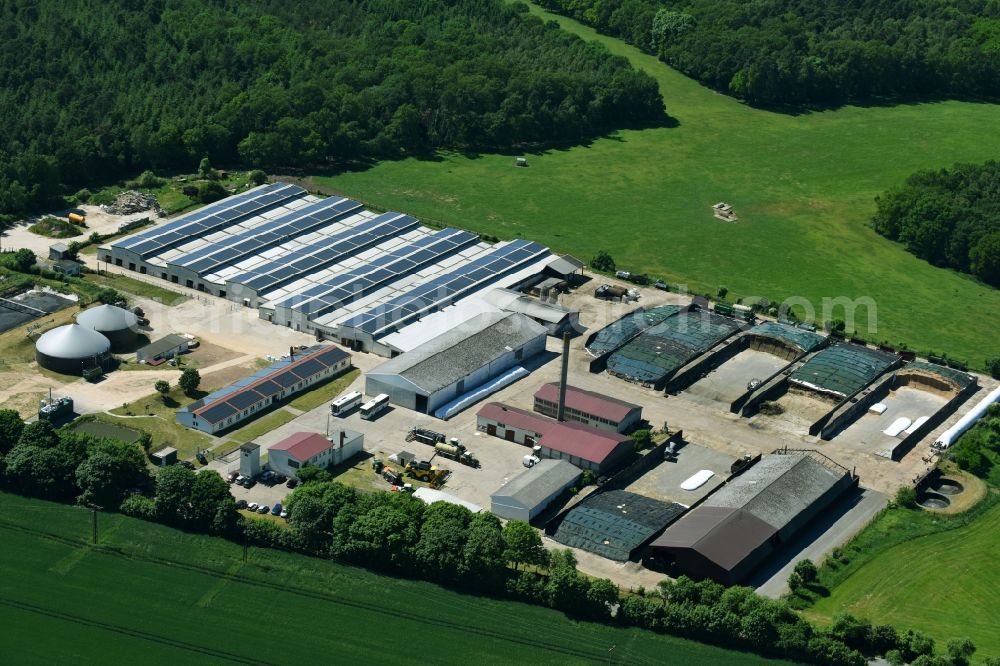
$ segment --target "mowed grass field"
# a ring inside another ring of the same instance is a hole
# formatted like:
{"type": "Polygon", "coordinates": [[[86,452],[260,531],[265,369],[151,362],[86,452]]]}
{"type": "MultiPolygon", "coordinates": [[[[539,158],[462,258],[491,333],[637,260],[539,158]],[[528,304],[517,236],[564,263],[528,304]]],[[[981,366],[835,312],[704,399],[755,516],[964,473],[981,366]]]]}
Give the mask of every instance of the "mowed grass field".
{"type": "Polygon", "coordinates": [[[549,609],[455,593],[426,583],[395,579],[325,561],[251,547],[249,561],[243,564],[241,546],[213,538],[191,535],[116,515],[100,515],[100,547],[90,547],[90,515],[88,510],[0,494],[0,568],[0,626],[4,627],[4,661],[17,664],[94,663],[188,664],[234,662],[248,664],[332,663],[396,664],[408,662],[430,664],[600,664],[609,662],[624,664],[681,664],[693,666],[786,664],[652,633],[573,621],[549,609]]]}
{"type": "Polygon", "coordinates": [[[1000,547],[1000,502],[994,505],[965,526],[913,538],[878,553],[832,589],[830,596],[820,599],[808,614],[813,619],[826,622],[838,611],[848,611],[873,621],[891,623],[901,629],[910,628],[920,630],[935,638],[941,648],[951,638],[970,637],[978,647],[977,659],[984,656],[1000,657],[1000,634],[997,630],[997,618],[1000,613],[1000,558],[996,555],[1000,547]]]}
{"type": "Polygon", "coordinates": [[[900,183],[916,170],[998,158],[1000,149],[1000,106],[950,101],[869,108],[847,107],[838,110],[789,115],[754,109],[705,88],[636,49],[572,21],[532,7],[532,13],[557,21],[565,30],[599,42],[658,80],[669,113],[678,126],[619,132],[585,146],[528,155],[529,168],[515,168],[513,155],[441,155],[439,160],[385,161],[370,169],[314,180],[379,207],[404,211],[429,220],[510,238],[523,235],[588,261],[601,249],[610,251],[620,268],[648,273],[711,295],[724,284],[734,296],[764,296],[778,301],[793,296],[809,299],[820,315],[823,297],[873,298],[877,305],[877,330],[860,327],[865,337],[943,353],[982,367],[1000,306],[1000,293],[958,273],[932,267],[869,229],[876,194],[900,183]],[[734,224],[713,219],[709,206],[721,200],[732,204],[741,220],[734,224]]]}

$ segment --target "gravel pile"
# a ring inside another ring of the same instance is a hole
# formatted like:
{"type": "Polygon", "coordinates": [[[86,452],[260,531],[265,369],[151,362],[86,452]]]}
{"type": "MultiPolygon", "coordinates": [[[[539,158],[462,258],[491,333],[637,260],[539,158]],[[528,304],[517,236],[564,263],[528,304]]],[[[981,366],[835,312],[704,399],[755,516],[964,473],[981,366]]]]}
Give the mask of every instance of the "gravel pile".
{"type": "Polygon", "coordinates": [[[161,210],[159,203],[155,196],[131,190],[120,192],[112,204],[108,205],[102,205],[101,208],[104,212],[115,215],[127,215],[148,210],[152,210],[159,214],[161,210]]]}

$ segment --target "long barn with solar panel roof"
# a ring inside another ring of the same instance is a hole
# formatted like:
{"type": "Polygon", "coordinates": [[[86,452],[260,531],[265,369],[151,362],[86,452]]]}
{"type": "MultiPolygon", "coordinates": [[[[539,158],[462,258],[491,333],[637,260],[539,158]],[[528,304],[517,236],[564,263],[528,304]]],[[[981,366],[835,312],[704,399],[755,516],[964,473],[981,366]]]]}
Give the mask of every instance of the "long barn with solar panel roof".
{"type": "Polygon", "coordinates": [[[210,394],[178,410],[176,414],[177,422],[184,426],[212,434],[231,429],[243,421],[254,417],[275,403],[287,399],[316,384],[341,374],[351,367],[351,356],[339,348],[329,345],[317,345],[303,351],[285,357],[265,368],[228,386],[210,394]]]}
{"type": "Polygon", "coordinates": [[[354,200],[340,197],[318,198],[297,186],[279,182],[254,188],[101,248],[98,257],[106,262],[225,298],[257,311],[262,319],[325,339],[336,340],[354,349],[390,356],[399,351],[382,340],[466,298],[514,285],[541,272],[556,259],[543,245],[522,239],[490,245],[471,232],[450,228],[435,230],[423,226],[416,218],[399,212],[373,213],[354,200]]]}

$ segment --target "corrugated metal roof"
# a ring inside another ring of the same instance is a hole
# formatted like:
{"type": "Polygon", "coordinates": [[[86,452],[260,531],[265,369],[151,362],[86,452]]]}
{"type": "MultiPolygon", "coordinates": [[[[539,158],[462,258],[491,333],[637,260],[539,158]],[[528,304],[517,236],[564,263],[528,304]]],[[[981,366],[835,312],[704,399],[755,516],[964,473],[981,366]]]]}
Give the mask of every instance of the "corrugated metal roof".
{"type": "Polygon", "coordinates": [[[482,299],[505,311],[521,313],[534,319],[554,324],[558,324],[577,311],[552,303],[544,302],[509,289],[495,289],[483,295],[482,299]]]}
{"type": "Polygon", "coordinates": [[[492,402],[484,405],[476,415],[502,424],[541,435],[559,423],[554,420],[533,412],[510,406],[497,402],[492,402]]]}
{"type": "Polygon", "coordinates": [[[618,433],[601,430],[576,422],[569,421],[561,422],[538,414],[499,403],[495,402],[484,405],[477,415],[512,427],[540,434],[538,445],[592,462],[600,464],[623,442],[630,442],[629,438],[618,433]]]}
{"type": "Polygon", "coordinates": [[[532,509],[553,494],[573,483],[582,473],[580,469],[570,463],[560,460],[544,460],[525,470],[503,485],[491,495],[491,499],[515,503],[526,509],[532,509]]]}
{"type": "Polygon", "coordinates": [[[524,315],[513,313],[485,313],[473,318],[464,326],[457,330],[443,330],[438,337],[412,350],[382,364],[370,372],[368,376],[387,375],[398,375],[429,395],[453,384],[512,350],[521,348],[536,338],[546,336],[546,330],[540,325],[524,315]]]}
{"type": "Polygon", "coordinates": [[[623,442],[630,443],[630,439],[626,436],[616,433],[600,430],[575,422],[557,422],[555,427],[549,429],[537,443],[541,446],[599,464],[603,463],[623,442]]]}
{"type": "Polygon", "coordinates": [[[137,354],[149,357],[155,357],[166,352],[173,350],[186,343],[190,342],[189,339],[177,334],[169,334],[140,349],[137,354]]]}
{"type": "Polygon", "coordinates": [[[547,268],[560,275],[569,275],[578,271],[584,267],[584,263],[570,255],[563,255],[555,259],[548,264],[547,268]]]}
{"type": "Polygon", "coordinates": [[[678,549],[693,549],[722,568],[730,571],[777,532],[775,528],[748,512],[730,507],[716,507],[701,505],[691,511],[671,526],[651,544],[655,548],[678,549]]]}
{"type": "Polygon", "coordinates": [[[703,506],[743,509],[779,531],[839,482],[845,476],[835,472],[808,456],[803,455],[784,454],[766,456],[758,463],[704,501],[703,506]]]}
{"type": "MultiPolygon", "coordinates": [[[[633,410],[642,408],[637,405],[609,396],[567,385],[566,396],[566,403],[567,407],[616,422],[623,420],[633,410]]],[[[551,382],[542,385],[535,394],[535,398],[557,403],[559,399],[559,382],[551,382]]]]}

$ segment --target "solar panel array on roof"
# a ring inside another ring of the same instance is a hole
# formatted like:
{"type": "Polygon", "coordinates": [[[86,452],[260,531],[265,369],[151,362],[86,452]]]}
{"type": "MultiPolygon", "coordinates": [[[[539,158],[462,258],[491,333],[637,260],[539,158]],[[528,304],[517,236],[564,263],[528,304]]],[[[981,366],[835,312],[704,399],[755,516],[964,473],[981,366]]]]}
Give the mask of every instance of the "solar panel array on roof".
{"type": "Polygon", "coordinates": [[[310,317],[316,317],[332,311],[382,286],[434,263],[479,241],[479,237],[469,232],[448,228],[423,237],[413,243],[382,256],[367,264],[357,267],[276,303],[276,307],[287,307],[310,317]]]}
{"type": "Polygon", "coordinates": [[[113,243],[112,247],[127,249],[145,258],[159,253],[193,239],[259,214],[272,207],[300,197],[306,194],[306,189],[286,183],[273,183],[222,200],[152,229],[113,243]]]}
{"type": "Polygon", "coordinates": [[[276,289],[302,276],[335,264],[350,256],[418,226],[418,220],[411,216],[393,212],[388,212],[357,225],[343,232],[323,238],[305,247],[284,253],[280,260],[268,261],[226,281],[243,285],[260,293],[276,289]]]}
{"type": "Polygon", "coordinates": [[[296,236],[302,235],[360,211],[363,205],[350,199],[338,199],[334,197],[316,202],[244,231],[185,254],[168,262],[172,265],[183,267],[203,275],[235,263],[250,255],[281,244],[296,236]]]}
{"type": "Polygon", "coordinates": [[[218,423],[266,399],[279,394],[283,390],[316,375],[344,359],[348,354],[339,348],[326,345],[317,345],[306,350],[294,358],[285,358],[231,385],[212,393],[201,400],[202,404],[193,410],[198,417],[210,423],[218,423]]]}
{"type": "Polygon", "coordinates": [[[402,295],[388,301],[384,304],[348,319],[341,326],[356,328],[377,337],[401,325],[451,303],[466,294],[479,289],[500,277],[516,270],[537,259],[548,252],[545,246],[519,238],[465,265],[431,280],[402,295]]]}

